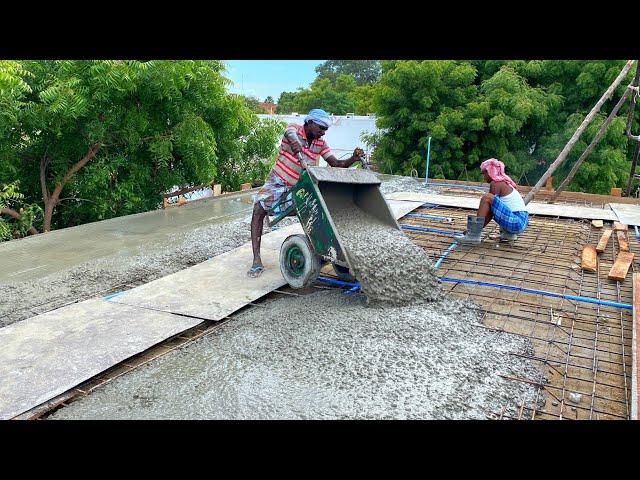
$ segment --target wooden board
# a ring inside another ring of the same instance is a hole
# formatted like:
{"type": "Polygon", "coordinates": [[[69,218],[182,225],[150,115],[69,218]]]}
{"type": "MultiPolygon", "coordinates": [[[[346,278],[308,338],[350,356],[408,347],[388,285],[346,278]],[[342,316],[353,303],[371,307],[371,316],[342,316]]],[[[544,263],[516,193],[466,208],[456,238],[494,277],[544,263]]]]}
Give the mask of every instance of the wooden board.
{"type": "Polygon", "coordinates": [[[615,262],[608,274],[608,278],[613,280],[622,281],[624,280],[627,274],[629,268],[633,262],[634,254],[630,252],[621,251],[616,258],[615,262]]]}
{"type": "Polygon", "coordinates": [[[164,340],[199,324],[202,320],[118,304],[99,298],[77,303],[21,321],[0,329],[0,419],[9,419],[53,398],[134,355],[164,340]]]}
{"type": "Polygon", "coordinates": [[[607,244],[612,234],[613,230],[609,229],[605,229],[596,247],[596,252],[601,253],[605,251],[607,244]]]}
{"type": "Polygon", "coordinates": [[[615,221],[613,225],[615,231],[627,231],[628,229],[628,225],[620,222],[615,221]]]}
{"type": "Polygon", "coordinates": [[[603,226],[603,221],[601,220],[592,220],[591,224],[596,228],[602,228],[603,226]]]}
{"type": "Polygon", "coordinates": [[[638,335],[640,327],[640,273],[633,273],[633,313],[632,336],[632,366],[631,389],[631,420],[639,420],[640,400],[639,392],[640,380],[640,351],[638,347],[638,335]]]}
{"type": "Polygon", "coordinates": [[[596,248],[592,245],[584,245],[582,253],[582,257],[581,268],[586,271],[595,272],[597,271],[597,255],[596,248]]]}
{"type": "Polygon", "coordinates": [[[629,251],[629,245],[627,241],[626,236],[624,231],[618,231],[616,232],[619,246],[620,251],[629,251]]]}
{"type": "MultiPolygon", "coordinates": [[[[613,221],[618,221],[618,217],[609,207],[605,208],[585,207],[564,205],[548,204],[532,202],[527,205],[527,209],[530,214],[565,218],[594,219],[613,221]]],[[[385,196],[388,199],[414,201],[420,201],[437,205],[475,209],[479,207],[480,197],[475,197],[445,195],[426,193],[400,192],[396,192],[385,196]]]]}

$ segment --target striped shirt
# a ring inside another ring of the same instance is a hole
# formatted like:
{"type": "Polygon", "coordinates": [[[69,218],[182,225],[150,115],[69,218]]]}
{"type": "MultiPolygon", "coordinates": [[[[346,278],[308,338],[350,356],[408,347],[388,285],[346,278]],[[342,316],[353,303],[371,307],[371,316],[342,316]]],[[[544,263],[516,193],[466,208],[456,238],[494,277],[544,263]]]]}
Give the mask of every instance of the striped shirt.
{"type": "MultiPolygon", "coordinates": [[[[290,146],[289,141],[283,136],[276,161],[270,172],[280,179],[288,186],[293,186],[298,180],[303,168],[290,146]]],[[[303,125],[289,124],[285,130],[285,132],[292,129],[295,131],[302,146],[302,153],[309,164],[317,165],[321,156],[324,160],[333,154],[324,139],[314,139],[309,147],[303,125]]]]}

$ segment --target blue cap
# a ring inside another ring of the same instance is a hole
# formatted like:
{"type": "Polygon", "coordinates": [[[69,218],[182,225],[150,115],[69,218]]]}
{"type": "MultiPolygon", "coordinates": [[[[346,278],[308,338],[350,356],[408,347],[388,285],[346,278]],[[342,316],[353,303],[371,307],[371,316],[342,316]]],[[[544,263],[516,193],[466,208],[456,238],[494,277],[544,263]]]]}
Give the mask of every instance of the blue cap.
{"type": "Polygon", "coordinates": [[[313,121],[313,122],[318,124],[327,128],[331,125],[331,118],[329,114],[325,111],[321,109],[312,109],[305,118],[305,122],[309,120],[313,121]]]}

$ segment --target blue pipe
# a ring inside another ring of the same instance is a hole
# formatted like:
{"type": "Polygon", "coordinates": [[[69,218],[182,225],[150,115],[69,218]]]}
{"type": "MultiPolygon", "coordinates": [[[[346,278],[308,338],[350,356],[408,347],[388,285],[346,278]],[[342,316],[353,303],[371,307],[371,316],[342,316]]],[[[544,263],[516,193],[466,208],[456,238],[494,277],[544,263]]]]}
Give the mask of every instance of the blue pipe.
{"type": "MultiPolygon", "coordinates": [[[[447,277],[439,277],[440,281],[451,283],[457,283],[477,285],[494,288],[503,289],[551,297],[560,298],[582,302],[632,310],[634,307],[630,304],[595,299],[593,298],[545,291],[488,282],[447,277]]],[[[324,277],[318,277],[318,280],[324,283],[331,284],[343,287],[350,287],[346,293],[352,293],[360,289],[360,285],[358,282],[354,283],[345,282],[324,277]]],[[[450,246],[446,253],[454,248],[455,244],[450,246]]],[[[443,256],[437,263],[441,261],[445,257],[443,256]]]]}
{"type": "Polygon", "coordinates": [[[468,284],[477,285],[510,290],[558,298],[561,298],[589,303],[615,307],[632,310],[633,306],[630,304],[600,300],[588,297],[578,296],[545,291],[514,286],[473,280],[459,279],[447,277],[440,277],[440,280],[444,282],[468,284]]]}
{"type": "Polygon", "coordinates": [[[119,296],[123,294],[127,290],[123,291],[122,291],[110,294],[104,296],[102,297],[106,300],[110,300],[119,296]]]}
{"type": "Polygon", "coordinates": [[[425,185],[428,181],[429,162],[430,160],[430,151],[431,137],[432,136],[428,137],[427,154],[426,161],[425,180],[425,185]]]}
{"type": "Polygon", "coordinates": [[[321,276],[319,276],[317,280],[323,283],[330,285],[335,286],[352,289],[356,287],[360,287],[359,282],[347,282],[340,280],[335,279],[321,276]]]}
{"type": "Polygon", "coordinates": [[[443,230],[431,228],[424,227],[420,227],[409,225],[401,225],[401,228],[405,230],[424,232],[435,233],[448,236],[455,237],[463,235],[458,232],[454,232],[450,230],[443,230]]]}
{"type": "Polygon", "coordinates": [[[409,213],[405,215],[405,217],[426,219],[431,220],[445,222],[449,223],[453,222],[451,217],[447,217],[435,215],[421,214],[413,213],[409,213]]]}

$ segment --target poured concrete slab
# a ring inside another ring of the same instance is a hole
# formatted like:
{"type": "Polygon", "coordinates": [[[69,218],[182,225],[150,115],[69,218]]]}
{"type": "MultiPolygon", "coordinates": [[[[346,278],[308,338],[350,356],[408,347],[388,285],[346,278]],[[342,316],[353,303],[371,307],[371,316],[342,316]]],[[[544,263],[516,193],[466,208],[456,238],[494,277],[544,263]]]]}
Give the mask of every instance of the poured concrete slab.
{"type": "MultiPolygon", "coordinates": [[[[275,289],[286,284],[279,269],[279,249],[284,239],[289,235],[303,232],[299,223],[265,234],[262,240],[262,259],[266,269],[260,277],[252,280],[245,275],[252,261],[251,244],[247,244],[188,269],[122,293],[109,300],[92,299],[37,316],[0,329],[0,419],[12,418],[41,404],[162,341],[197,325],[204,319],[219,320],[275,289]]],[[[420,206],[421,202],[389,201],[390,205],[396,219],[420,206]]]]}
{"type": "Polygon", "coordinates": [[[240,193],[195,201],[182,206],[140,213],[53,231],[48,233],[0,243],[0,257],[2,261],[0,272],[0,283],[23,281],[37,278],[99,258],[115,254],[125,256],[135,254],[138,248],[146,243],[165,239],[179,231],[209,224],[222,223],[251,214],[254,189],[240,193]]]}
{"type": "Polygon", "coordinates": [[[91,299],[31,318],[0,329],[0,419],[8,419],[20,414],[68,390],[132,356],[170,337],[199,324],[201,320],[117,304],[101,299],[91,299]]]}
{"type": "Polygon", "coordinates": [[[628,204],[610,203],[610,206],[617,216],[620,222],[627,225],[631,225],[640,226],[640,206],[628,204]]]}
{"type": "MultiPolygon", "coordinates": [[[[529,213],[537,215],[569,218],[592,219],[597,219],[613,221],[619,221],[615,212],[607,206],[606,208],[600,208],[547,204],[535,202],[531,202],[527,206],[529,213]]],[[[387,195],[387,199],[417,201],[424,203],[430,203],[438,205],[474,209],[479,207],[480,198],[476,197],[455,196],[423,193],[403,192],[398,192],[387,195]]]]}

